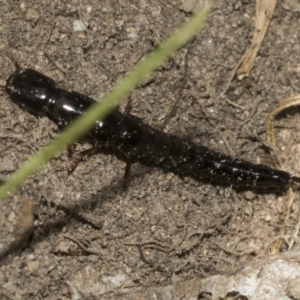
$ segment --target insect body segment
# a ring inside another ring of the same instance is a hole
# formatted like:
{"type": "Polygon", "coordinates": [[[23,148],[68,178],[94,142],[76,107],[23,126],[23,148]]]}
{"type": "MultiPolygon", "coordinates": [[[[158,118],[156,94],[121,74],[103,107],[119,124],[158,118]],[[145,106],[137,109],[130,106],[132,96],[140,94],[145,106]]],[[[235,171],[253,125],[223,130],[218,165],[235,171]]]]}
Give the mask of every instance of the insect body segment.
{"type": "MultiPolygon", "coordinates": [[[[269,187],[287,187],[293,185],[300,185],[300,178],[283,171],[278,170],[262,165],[258,165],[242,160],[232,158],[226,155],[215,152],[205,147],[185,143],[177,137],[167,134],[144,123],[141,119],[129,114],[124,114],[115,109],[106,117],[98,121],[95,127],[86,135],[85,139],[92,143],[95,148],[91,153],[100,152],[113,155],[129,164],[137,162],[152,167],[158,167],[166,171],[171,172],[182,177],[191,177],[197,180],[203,179],[219,183],[237,186],[246,186],[254,188],[269,187]]],[[[12,101],[36,116],[45,115],[58,125],[61,130],[71,123],[91,106],[96,103],[93,99],[76,92],[69,92],[58,87],[52,79],[34,70],[17,68],[7,81],[6,90],[12,101]]]]}

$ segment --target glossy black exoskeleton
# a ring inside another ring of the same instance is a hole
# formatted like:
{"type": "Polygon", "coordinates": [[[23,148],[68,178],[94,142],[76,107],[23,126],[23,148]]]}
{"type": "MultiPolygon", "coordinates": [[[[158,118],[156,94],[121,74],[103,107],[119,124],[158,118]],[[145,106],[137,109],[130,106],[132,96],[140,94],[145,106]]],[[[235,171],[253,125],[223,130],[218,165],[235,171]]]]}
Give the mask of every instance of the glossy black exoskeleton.
{"type": "MultiPolygon", "coordinates": [[[[95,147],[90,153],[100,152],[113,155],[129,164],[137,162],[152,167],[158,167],[168,172],[172,172],[182,177],[191,177],[197,180],[203,179],[218,183],[236,186],[247,186],[251,188],[278,187],[287,187],[293,185],[300,185],[300,178],[283,171],[273,169],[267,166],[254,164],[246,161],[232,158],[226,155],[215,152],[205,147],[185,143],[176,137],[163,132],[143,123],[141,119],[129,114],[124,114],[116,109],[106,117],[98,121],[96,126],[90,131],[86,137],[95,147]]],[[[87,109],[95,103],[93,99],[76,92],[69,92],[58,87],[56,83],[50,78],[32,69],[23,69],[19,68],[7,79],[6,90],[13,102],[36,116],[41,115],[47,116],[61,129],[73,122],[77,117],[85,113],[87,109]]]]}

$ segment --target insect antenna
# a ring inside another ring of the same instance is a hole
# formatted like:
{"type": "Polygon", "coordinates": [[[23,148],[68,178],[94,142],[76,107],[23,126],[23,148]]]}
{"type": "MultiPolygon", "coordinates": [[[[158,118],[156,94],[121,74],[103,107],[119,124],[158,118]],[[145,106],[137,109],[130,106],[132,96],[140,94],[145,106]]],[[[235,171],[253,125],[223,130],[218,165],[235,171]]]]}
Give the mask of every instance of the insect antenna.
{"type": "MultiPolygon", "coordinates": [[[[4,54],[14,63],[15,67],[16,70],[20,70],[21,68],[21,67],[17,61],[9,54],[5,52],[4,54]]],[[[5,92],[6,89],[6,85],[0,85],[0,90],[4,92],[5,92]]],[[[2,96],[2,92],[0,95],[1,96],[2,96]]]]}
{"type": "Polygon", "coordinates": [[[14,63],[15,67],[16,70],[20,70],[21,68],[20,64],[9,54],[6,52],[5,51],[5,55],[14,63]]]}

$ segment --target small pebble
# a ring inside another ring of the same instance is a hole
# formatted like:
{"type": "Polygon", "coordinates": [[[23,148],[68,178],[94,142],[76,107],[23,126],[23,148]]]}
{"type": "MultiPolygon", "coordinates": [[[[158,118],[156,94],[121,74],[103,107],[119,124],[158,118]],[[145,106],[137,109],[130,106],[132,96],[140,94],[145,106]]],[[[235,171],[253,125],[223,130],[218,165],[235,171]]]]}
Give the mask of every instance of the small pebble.
{"type": "Polygon", "coordinates": [[[267,214],[264,219],[265,219],[266,222],[270,222],[271,220],[271,216],[268,214],[267,214]]]}
{"type": "Polygon", "coordinates": [[[87,26],[86,26],[85,22],[84,22],[81,20],[75,20],[73,23],[73,29],[75,32],[82,31],[86,30],[87,26]]]}
{"type": "Polygon", "coordinates": [[[8,218],[9,222],[11,222],[15,219],[16,215],[13,211],[9,214],[8,218]]]}

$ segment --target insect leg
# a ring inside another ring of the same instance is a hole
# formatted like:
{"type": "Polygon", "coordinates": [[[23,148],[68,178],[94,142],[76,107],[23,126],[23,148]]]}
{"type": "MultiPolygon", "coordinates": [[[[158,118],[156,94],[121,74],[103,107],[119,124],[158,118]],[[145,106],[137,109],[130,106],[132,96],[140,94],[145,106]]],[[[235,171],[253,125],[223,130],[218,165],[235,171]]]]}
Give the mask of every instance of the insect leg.
{"type": "MultiPolygon", "coordinates": [[[[132,165],[131,162],[126,162],[126,166],[123,179],[123,186],[124,190],[126,190],[128,186],[130,173],[131,165],[132,165]]],[[[124,110],[125,115],[126,114],[130,114],[130,113],[132,106],[132,98],[130,93],[125,109],[124,110]]]]}
{"type": "Polygon", "coordinates": [[[20,70],[21,68],[21,66],[19,64],[10,54],[6,53],[4,54],[14,63],[15,67],[16,70],[20,70]]]}
{"type": "Polygon", "coordinates": [[[73,150],[70,146],[70,148],[68,148],[69,158],[71,154],[72,161],[73,160],[68,170],[68,175],[72,174],[75,170],[80,162],[85,161],[90,157],[98,152],[99,152],[99,147],[96,146],[98,145],[93,145],[93,147],[89,149],[83,151],[75,155],[73,155],[73,150]]]}
{"type": "MultiPolygon", "coordinates": [[[[20,65],[10,54],[6,53],[4,54],[14,63],[16,71],[17,70],[21,70],[21,66],[20,65]]],[[[4,91],[6,90],[6,84],[5,86],[1,85],[0,84],[0,89],[4,91]]]]}
{"type": "Polygon", "coordinates": [[[125,114],[130,114],[130,113],[132,106],[132,98],[130,93],[128,100],[127,99],[127,103],[124,111],[125,114]]]}
{"type": "Polygon", "coordinates": [[[133,165],[129,162],[126,162],[126,164],[123,180],[123,186],[124,190],[126,190],[128,186],[130,173],[131,165],[133,165]]]}

